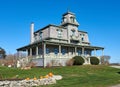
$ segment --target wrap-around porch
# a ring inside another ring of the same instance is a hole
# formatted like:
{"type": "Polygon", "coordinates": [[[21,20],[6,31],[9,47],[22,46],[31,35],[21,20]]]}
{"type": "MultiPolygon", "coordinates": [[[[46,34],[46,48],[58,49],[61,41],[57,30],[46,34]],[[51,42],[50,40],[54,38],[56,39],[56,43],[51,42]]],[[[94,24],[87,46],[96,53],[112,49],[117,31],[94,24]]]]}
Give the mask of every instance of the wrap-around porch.
{"type": "MultiPolygon", "coordinates": [[[[104,48],[100,47],[91,46],[87,45],[86,46],[75,44],[62,43],[56,42],[57,43],[53,42],[47,41],[43,41],[38,43],[28,45],[24,47],[20,48],[17,49],[18,52],[24,52],[22,51],[26,52],[26,58],[28,58],[28,60],[32,60],[31,59],[38,64],[36,65],[39,66],[44,66],[44,68],[47,64],[53,62],[51,63],[55,62],[56,63],[52,65],[55,66],[59,66],[61,63],[64,67],[66,65],[66,61],[67,61],[75,56],[83,56],[85,60],[85,64],[90,64],[90,58],[88,57],[93,56],[97,56],[96,53],[97,50],[101,50],[102,51],[101,55],[104,55],[104,48]]],[[[20,54],[19,57],[21,57],[20,54]]]]}

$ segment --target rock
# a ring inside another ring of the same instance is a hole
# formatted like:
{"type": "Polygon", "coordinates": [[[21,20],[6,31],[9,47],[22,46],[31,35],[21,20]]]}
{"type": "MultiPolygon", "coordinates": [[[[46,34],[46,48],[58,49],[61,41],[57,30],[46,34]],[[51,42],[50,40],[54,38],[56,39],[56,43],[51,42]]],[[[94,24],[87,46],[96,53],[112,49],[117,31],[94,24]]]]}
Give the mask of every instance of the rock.
{"type": "Polygon", "coordinates": [[[55,75],[52,77],[40,79],[35,79],[37,80],[32,79],[28,80],[14,81],[0,81],[0,87],[30,87],[43,85],[56,84],[56,80],[61,80],[62,78],[63,77],[59,75],[55,75]]]}
{"type": "Polygon", "coordinates": [[[60,75],[53,75],[52,79],[53,78],[56,80],[61,80],[62,78],[62,76],[60,75]]]}
{"type": "Polygon", "coordinates": [[[3,82],[0,82],[0,87],[5,85],[4,84],[3,82]]]}
{"type": "Polygon", "coordinates": [[[12,65],[8,65],[8,67],[12,67],[12,65]]]}

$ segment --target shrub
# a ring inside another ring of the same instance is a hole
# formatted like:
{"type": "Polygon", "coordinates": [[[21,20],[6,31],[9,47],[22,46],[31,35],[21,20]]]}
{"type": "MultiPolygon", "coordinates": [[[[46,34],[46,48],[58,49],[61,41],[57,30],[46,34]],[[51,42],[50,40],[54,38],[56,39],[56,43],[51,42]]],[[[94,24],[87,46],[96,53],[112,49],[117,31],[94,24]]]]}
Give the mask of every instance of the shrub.
{"type": "Polygon", "coordinates": [[[98,65],[100,61],[99,60],[97,57],[90,57],[90,63],[93,65],[98,65]]]}
{"type": "Polygon", "coordinates": [[[28,67],[32,67],[30,68],[36,67],[36,65],[37,63],[30,61],[32,62],[30,62],[25,66],[28,67]]]}
{"type": "Polygon", "coordinates": [[[73,57],[72,59],[68,60],[66,63],[67,66],[72,66],[74,62],[74,61],[73,57]]]}
{"type": "Polygon", "coordinates": [[[83,65],[83,64],[85,61],[82,56],[77,56],[73,57],[74,61],[73,65],[83,65]]]}
{"type": "Polygon", "coordinates": [[[47,63],[46,68],[48,68],[52,67],[52,64],[51,63],[47,63]]]}

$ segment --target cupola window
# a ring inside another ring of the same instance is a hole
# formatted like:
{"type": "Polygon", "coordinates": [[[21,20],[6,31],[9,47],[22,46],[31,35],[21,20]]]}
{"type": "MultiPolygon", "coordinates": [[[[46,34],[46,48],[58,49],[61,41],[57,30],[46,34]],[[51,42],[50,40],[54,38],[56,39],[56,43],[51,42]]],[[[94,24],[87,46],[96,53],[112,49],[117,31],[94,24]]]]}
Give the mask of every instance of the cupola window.
{"type": "Polygon", "coordinates": [[[71,22],[74,23],[75,19],[74,17],[70,17],[71,22]]]}
{"type": "Polygon", "coordinates": [[[66,22],[67,21],[66,17],[64,17],[63,22],[66,22]]]}

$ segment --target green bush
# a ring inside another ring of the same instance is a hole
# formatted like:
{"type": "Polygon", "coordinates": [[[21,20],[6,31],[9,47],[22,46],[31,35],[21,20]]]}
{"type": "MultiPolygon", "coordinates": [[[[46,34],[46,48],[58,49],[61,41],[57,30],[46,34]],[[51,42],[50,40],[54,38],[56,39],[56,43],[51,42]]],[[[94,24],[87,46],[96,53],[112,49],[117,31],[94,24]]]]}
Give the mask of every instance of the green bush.
{"type": "Polygon", "coordinates": [[[84,57],[79,56],[75,56],[74,58],[73,56],[74,61],[73,65],[83,65],[84,61],[85,62],[83,58],[84,57]]]}
{"type": "Polygon", "coordinates": [[[90,57],[90,61],[92,65],[98,65],[100,61],[99,60],[97,57],[90,57]]]}

